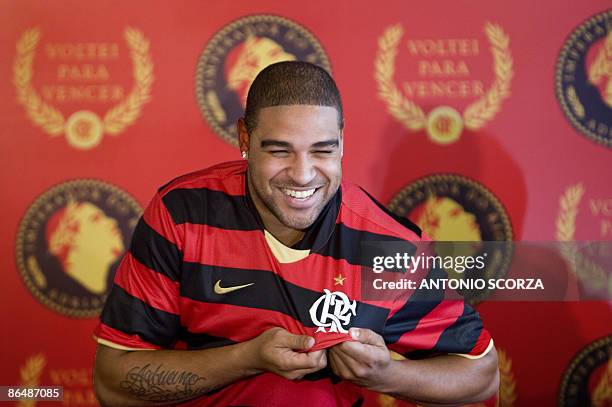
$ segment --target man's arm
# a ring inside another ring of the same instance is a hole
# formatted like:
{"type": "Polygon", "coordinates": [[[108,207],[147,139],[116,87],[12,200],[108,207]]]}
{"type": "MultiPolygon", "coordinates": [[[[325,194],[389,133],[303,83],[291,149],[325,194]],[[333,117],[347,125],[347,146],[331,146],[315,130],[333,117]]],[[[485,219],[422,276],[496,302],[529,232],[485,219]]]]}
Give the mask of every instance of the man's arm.
{"type": "Polygon", "coordinates": [[[478,359],[469,359],[455,355],[444,355],[421,360],[392,360],[382,337],[370,330],[354,328],[350,330],[354,340],[334,346],[329,352],[330,365],[338,376],[364,387],[423,405],[438,405],[436,406],[467,404],[488,399],[497,392],[499,384],[499,375],[496,352],[494,347],[484,356],[478,359]]]}
{"type": "Polygon", "coordinates": [[[307,353],[295,352],[299,350],[307,350],[313,346],[315,340],[311,337],[294,335],[280,328],[274,328],[249,341],[224,347],[201,350],[178,350],[128,351],[115,349],[102,345],[98,346],[94,371],[94,388],[101,405],[114,407],[163,405],[191,399],[231,383],[239,379],[267,371],[272,372],[291,380],[298,379],[309,373],[315,372],[326,366],[326,351],[318,351],[307,353]]]}

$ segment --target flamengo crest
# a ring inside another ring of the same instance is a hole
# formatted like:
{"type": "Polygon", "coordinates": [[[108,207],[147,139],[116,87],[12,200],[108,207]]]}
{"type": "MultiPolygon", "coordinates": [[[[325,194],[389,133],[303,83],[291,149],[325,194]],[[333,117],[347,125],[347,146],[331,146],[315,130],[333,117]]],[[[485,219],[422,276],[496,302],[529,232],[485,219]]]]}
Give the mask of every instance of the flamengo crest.
{"type": "Polygon", "coordinates": [[[309,311],[312,321],[318,328],[316,332],[332,332],[348,333],[348,330],[342,327],[349,324],[351,316],[356,316],[356,300],[351,301],[346,294],[338,291],[334,292],[324,289],[324,294],[314,302],[309,311]],[[329,327],[328,331],[324,329],[329,327]]]}

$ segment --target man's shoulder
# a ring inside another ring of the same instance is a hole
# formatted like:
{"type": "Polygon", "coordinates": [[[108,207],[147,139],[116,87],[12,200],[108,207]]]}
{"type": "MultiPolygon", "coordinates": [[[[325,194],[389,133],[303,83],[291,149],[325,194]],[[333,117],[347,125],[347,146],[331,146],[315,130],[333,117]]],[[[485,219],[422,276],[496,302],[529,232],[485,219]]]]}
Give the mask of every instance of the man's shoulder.
{"type": "Polygon", "coordinates": [[[342,205],[344,210],[351,219],[351,224],[360,229],[376,231],[380,234],[389,235],[410,241],[430,240],[422,232],[420,228],[408,219],[395,214],[388,209],[364,189],[359,186],[343,180],[342,187],[342,205]]]}
{"type": "Polygon", "coordinates": [[[173,179],[159,188],[158,192],[161,197],[165,197],[169,194],[175,194],[187,191],[207,190],[220,192],[229,195],[244,195],[244,176],[247,166],[245,161],[237,161],[225,162],[203,169],[182,175],[173,179]]]}

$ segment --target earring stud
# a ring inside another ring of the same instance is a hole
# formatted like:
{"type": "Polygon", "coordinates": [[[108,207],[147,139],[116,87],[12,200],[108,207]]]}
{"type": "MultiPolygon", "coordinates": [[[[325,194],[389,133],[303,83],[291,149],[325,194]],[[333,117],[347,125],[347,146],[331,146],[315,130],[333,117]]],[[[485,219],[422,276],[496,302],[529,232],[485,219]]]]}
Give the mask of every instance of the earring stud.
{"type": "Polygon", "coordinates": [[[243,159],[247,159],[248,155],[248,153],[246,151],[242,151],[242,157],[243,159]]]}

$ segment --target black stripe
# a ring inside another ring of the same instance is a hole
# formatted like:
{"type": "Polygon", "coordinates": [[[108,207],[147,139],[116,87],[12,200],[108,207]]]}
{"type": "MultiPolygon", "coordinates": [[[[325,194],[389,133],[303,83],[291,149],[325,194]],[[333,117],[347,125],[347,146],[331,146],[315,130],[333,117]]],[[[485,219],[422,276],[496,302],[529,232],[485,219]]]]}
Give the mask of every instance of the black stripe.
{"type": "Polygon", "coordinates": [[[461,353],[466,354],[472,351],[483,329],[483,324],[478,313],[471,307],[465,303],[463,313],[454,323],[443,332],[434,348],[437,352],[452,353],[461,353]]]}
{"type": "Polygon", "coordinates": [[[393,242],[393,249],[401,250],[401,253],[406,253],[412,256],[416,251],[416,246],[409,241],[391,236],[374,233],[362,230],[353,229],[341,223],[335,225],[335,230],[327,244],[320,249],[313,252],[321,255],[331,257],[335,259],[343,259],[353,265],[358,265],[366,267],[372,267],[372,258],[381,254],[378,249],[384,248],[385,243],[393,242]]]}
{"type": "MultiPolygon", "coordinates": [[[[384,334],[385,342],[391,344],[397,342],[402,335],[415,329],[421,319],[428,314],[443,300],[444,292],[442,288],[438,289],[418,288],[406,302],[392,317],[388,319],[384,334]]],[[[442,269],[435,268],[430,271],[426,277],[427,280],[436,280],[445,278],[446,274],[442,269]]]]}
{"type": "Polygon", "coordinates": [[[352,407],[362,407],[365,399],[363,397],[359,397],[351,406],[352,407]]]}
{"type": "Polygon", "coordinates": [[[434,350],[428,349],[430,350],[421,350],[411,351],[403,355],[408,359],[415,360],[417,360],[429,358],[433,356],[439,355],[441,353],[434,350]]]}
{"type": "Polygon", "coordinates": [[[245,196],[236,196],[228,195],[222,192],[203,188],[196,188],[192,189],[175,189],[167,193],[162,199],[168,210],[175,224],[189,223],[207,225],[224,229],[239,230],[259,230],[260,226],[248,207],[245,196]]]}
{"type": "Polygon", "coordinates": [[[326,205],[313,224],[306,230],[304,235],[301,240],[292,246],[292,248],[302,250],[311,249],[309,250],[316,251],[325,246],[329,240],[333,231],[334,231],[341,205],[342,199],[341,188],[338,188],[338,190],[326,205]]]}
{"type": "Polygon", "coordinates": [[[110,327],[130,335],[137,335],[146,342],[166,348],[171,348],[174,341],[180,325],[180,319],[178,315],[166,312],[155,308],[128,293],[118,285],[113,285],[101,315],[101,321],[110,327]]]}
{"type": "Polygon", "coordinates": [[[388,215],[403,226],[408,229],[412,231],[418,235],[418,237],[422,237],[422,230],[415,224],[407,218],[398,215],[392,212],[378,201],[371,195],[367,191],[362,188],[360,188],[379,208],[388,215]]]}
{"type": "Polygon", "coordinates": [[[174,281],[178,281],[182,258],[182,254],[178,248],[171,242],[151,228],[141,217],[134,231],[130,248],[130,252],[136,260],[150,269],[166,276],[174,281]]]}
{"type": "MultiPolygon", "coordinates": [[[[288,282],[276,274],[269,271],[231,268],[205,265],[194,263],[184,263],[182,274],[181,296],[202,302],[215,303],[223,303],[257,309],[262,309],[280,312],[300,322],[304,327],[315,327],[309,314],[309,310],[315,301],[319,299],[324,293],[304,288],[288,282]],[[222,287],[234,286],[252,283],[254,284],[236,291],[221,295],[214,293],[213,287],[219,279],[222,287]]],[[[368,328],[382,335],[384,324],[389,311],[388,309],[364,303],[357,302],[356,314],[350,321],[350,326],[368,328]]]]}
{"type": "Polygon", "coordinates": [[[189,349],[203,349],[219,347],[232,345],[236,343],[236,342],[226,338],[214,336],[203,333],[193,333],[189,331],[186,327],[181,327],[179,334],[179,339],[186,343],[189,349]]]}

